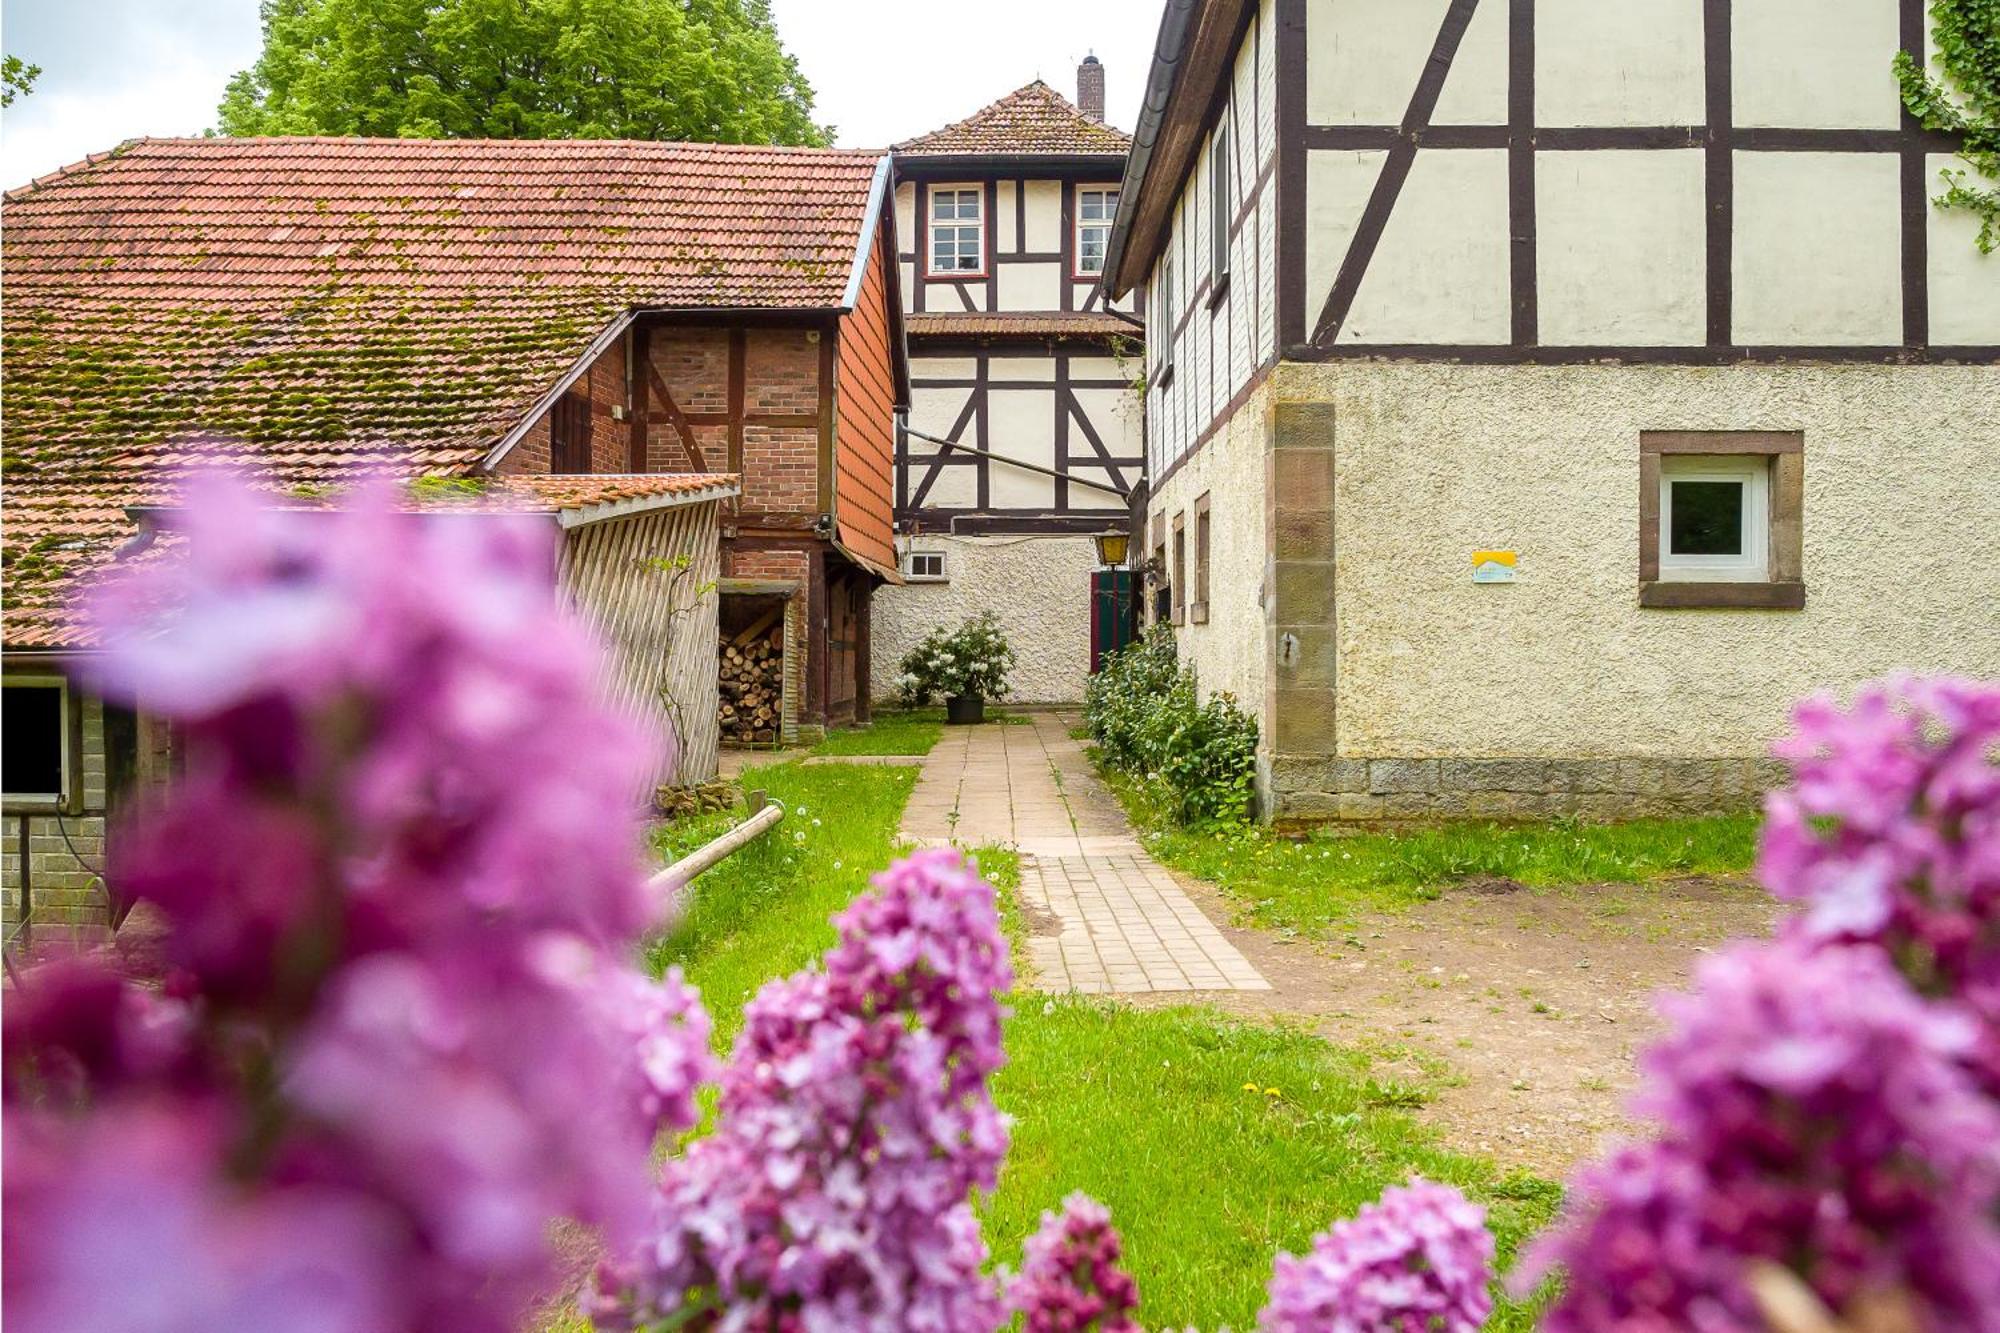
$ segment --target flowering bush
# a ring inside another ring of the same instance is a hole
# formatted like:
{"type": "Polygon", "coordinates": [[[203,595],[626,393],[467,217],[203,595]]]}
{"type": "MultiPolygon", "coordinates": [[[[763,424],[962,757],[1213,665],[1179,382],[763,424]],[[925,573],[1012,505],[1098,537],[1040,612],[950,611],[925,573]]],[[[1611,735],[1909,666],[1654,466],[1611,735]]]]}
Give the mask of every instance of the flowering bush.
{"type": "Polygon", "coordinates": [[[1178,665],[1172,630],[1157,626],[1143,640],[1109,656],[1087,687],[1084,720],[1106,764],[1158,781],[1169,798],[1170,814],[1181,823],[1239,822],[1249,817],[1253,803],[1257,726],[1228,693],[1217,693],[1202,702],[1194,670],[1178,665]]]}
{"type": "Polygon", "coordinates": [[[1354,1219],[1337,1224],[1316,1238],[1311,1252],[1302,1257],[1279,1255],[1270,1287],[1270,1300],[1259,1321],[1261,1333],[1321,1333],[1328,1330],[1425,1330],[1431,1333],[1472,1333],[1483,1325],[1492,1308],[1487,1279],[1495,1245],[1484,1225],[1484,1212],[1450,1187],[1417,1181],[1409,1186],[1386,1189],[1378,1203],[1364,1206],[1354,1219]]]}
{"type": "Polygon", "coordinates": [[[101,687],[179,725],[186,773],[115,839],[111,883],[164,917],[167,976],[157,995],[84,958],[32,970],[5,1010],[5,1260],[7,1322],[23,1330],[134,1327],[285,1330],[512,1329],[551,1276],[547,1221],[570,1215],[629,1239],[647,1214],[643,1179],[655,1134],[694,1123],[693,1087],[708,1070],[707,1020],[677,976],[653,983],[625,962],[638,930],[654,918],[638,863],[637,797],[652,766],[651,745],[600,696],[599,650],[557,609],[547,531],[501,519],[420,521],[378,497],[346,513],[274,514],[247,491],[213,479],[197,488],[181,548],[105,600],[101,687]]]}
{"type": "Polygon", "coordinates": [[[907,704],[922,706],[937,698],[975,697],[985,699],[1004,699],[1010,691],[1008,677],[1014,663],[1014,653],[1001,628],[997,614],[990,611],[967,619],[956,628],[936,627],[904,656],[897,684],[899,697],[907,704]]]}
{"type": "Polygon", "coordinates": [[[1024,1333],[1141,1333],[1140,1326],[1131,1316],[1138,1303],[1136,1284],[1119,1266],[1122,1245],[1106,1208],[1080,1193],[1065,1198],[1061,1214],[1044,1213],[1041,1228],[1024,1243],[1024,1265],[1008,1286],[1011,1306],[1021,1314],[1024,1333]]]}
{"type": "Polygon", "coordinates": [[[1816,698],[1798,709],[1798,733],[1778,747],[1796,765],[1796,786],[1772,796],[1759,870],[1768,888],[1803,908],[1771,943],[1739,945],[1701,965],[1695,991],[1664,1006],[1675,1027],[1641,1062],[1648,1081],[1636,1105],[1660,1126],[1653,1143],[1625,1148],[1573,1181],[1567,1221],[1540,1244],[1525,1280],[1560,1264],[1569,1281],[1544,1327],[1555,1333],[1611,1327],[1757,1331],[1765,1326],[1749,1279],[1757,1262],[1779,1264],[1832,1312],[1856,1311],[1890,1291],[1925,1331],[2000,1329],[2000,1101],[1995,1097],[1996,965],[2000,952],[2000,687],[1956,681],[1904,681],[1862,691],[1849,711],[1816,698]]]}

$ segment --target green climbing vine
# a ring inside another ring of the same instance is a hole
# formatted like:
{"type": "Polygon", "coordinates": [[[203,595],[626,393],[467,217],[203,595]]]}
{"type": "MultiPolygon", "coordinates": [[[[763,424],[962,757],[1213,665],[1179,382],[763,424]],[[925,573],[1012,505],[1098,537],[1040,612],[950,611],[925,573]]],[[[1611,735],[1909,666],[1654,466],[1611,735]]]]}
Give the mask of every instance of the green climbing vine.
{"type": "Polygon", "coordinates": [[[1927,128],[1961,135],[1960,155],[1973,171],[1947,169],[1942,175],[1945,191],[1933,201],[1940,207],[1968,209],[1982,222],[1977,242],[1982,253],[1991,254],[2000,244],[2000,182],[2000,165],[2000,0],[1932,0],[1930,10],[1942,79],[1936,77],[1907,51],[1898,51],[1894,64],[1905,106],[1927,128]]]}

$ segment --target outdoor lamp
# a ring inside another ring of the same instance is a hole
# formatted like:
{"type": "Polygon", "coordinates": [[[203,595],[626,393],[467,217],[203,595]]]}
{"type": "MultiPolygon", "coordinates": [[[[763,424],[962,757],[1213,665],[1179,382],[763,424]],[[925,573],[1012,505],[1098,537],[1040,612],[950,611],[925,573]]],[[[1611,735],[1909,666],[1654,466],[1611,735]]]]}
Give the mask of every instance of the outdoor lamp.
{"type": "Polygon", "coordinates": [[[1131,538],[1127,531],[1113,529],[1093,535],[1100,564],[1109,567],[1121,567],[1125,563],[1131,538]]]}

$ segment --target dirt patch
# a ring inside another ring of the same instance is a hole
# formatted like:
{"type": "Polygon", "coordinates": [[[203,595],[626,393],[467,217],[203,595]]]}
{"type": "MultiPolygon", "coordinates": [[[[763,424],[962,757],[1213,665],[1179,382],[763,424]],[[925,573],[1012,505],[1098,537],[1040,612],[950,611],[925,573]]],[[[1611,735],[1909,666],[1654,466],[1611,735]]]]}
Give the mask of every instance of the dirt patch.
{"type": "Polygon", "coordinates": [[[1023,901],[1018,904],[1019,915],[1029,935],[1039,937],[1053,937],[1061,934],[1062,918],[1047,909],[1023,901]]]}
{"type": "MultiPolygon", "coordinates": [[[[1630,1125],[1621,1108],[1635,1080],[1634,1055],[1658,1027],[1651,1000],[1657,992],[1683,985],[1695,957],[1730,938],[1767,934],[1779,913],[1769,896],[1746,880],[1696,877],[1637,885],[1605,884],[1534,890],[1508,880],[1485,879],[1458,885],[1433,902],[1365,920],[1339,941],[1286,940],[1264,931],[1225,927],[1227,935],[1275,987],[1268,993],[1203,994],[1202,1001],[1245,1012],[1278,1012],[1306,1020],[1331,1041],[1386,1048],[1393,1076],[1398,1060],[1442,1089],[1419,1116],[1440,1126],[1452,1147],[1556,1176],[1630,1125]]],[[[1176,876],[1213,921],[1233,919],[1231,903],[1207,884],[1176,876]]]]}

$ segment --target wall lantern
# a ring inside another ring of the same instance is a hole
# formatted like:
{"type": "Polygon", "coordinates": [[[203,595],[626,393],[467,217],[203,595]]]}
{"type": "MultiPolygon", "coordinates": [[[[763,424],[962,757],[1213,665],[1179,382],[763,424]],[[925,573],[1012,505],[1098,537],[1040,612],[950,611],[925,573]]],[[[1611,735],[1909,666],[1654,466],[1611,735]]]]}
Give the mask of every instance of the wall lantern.
{"type": "Polygon", "coordinates": [[[1130,544],[1130,534],[1122,530],[1112,529],[1092,536],[1101,565],[1112,568],[1121,567],[1125,564],[1130,544]]]}

